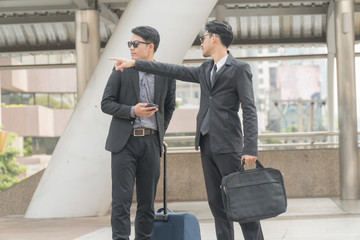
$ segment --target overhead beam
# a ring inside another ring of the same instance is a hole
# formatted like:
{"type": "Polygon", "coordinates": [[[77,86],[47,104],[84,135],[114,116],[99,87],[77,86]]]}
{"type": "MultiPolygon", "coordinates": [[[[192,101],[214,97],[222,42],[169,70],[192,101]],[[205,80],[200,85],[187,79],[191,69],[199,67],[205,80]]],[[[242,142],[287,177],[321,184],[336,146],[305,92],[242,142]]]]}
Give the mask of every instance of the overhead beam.
{"type": "MultiPolygon", "coordinates": [[[[24,6],[16,7],[18,6],[1,7],[1,13],[14,13],[21,12],[19,13],[30,12],[35,12],[54,11],[73,11],[77,10],[77,6],[75,4],[65,5],[49,5],[47,4],[36,6],[24,4],[24,6]]],[[[47,1],[50,2],[52,1],[47,1]]]]}
{"type": "Polygon", "coordinates": [[[15,70],[32,69],[45,69],[64,68],[76,68],[76,64],[75,63],[71,63],[69,64],[41,64],[23,65],[0,65],[0,71],[3,70],[15,70]]]}
{"type": "MultiPolygon", "coordinates": [[[[22,52],[20,53],[28,52],[32,52],[49,51],[68,50],[75,50],[75,43],[71,43],[71,44],[48,45],[30,46],[18,46],[0,47],[0,53],[4,54],[5,53],[15,53],[22,52]]],[[[105,48],[107,42],[101,42],[101,48],[105,48]]]]}
{"type": "Polygon", "coordinates": [[[52,23],[69,22],[73,22],[75,21],[75,17],[74,12],[69,12],[69,14],[53,15],[40,15],[20,16],[0,17],[0,25],[4,25],[23,24],[27,24],[48,23],[52,23]]]}
{"type": "Polygon", "coordinates": [[[90,8],[89,4],[87,0],[73,0],[74,3],[81,9],[88,9],[90,8]]]}
{"type": "Polygon", "coordinates": [[[126,6],[127,8],[128,3],[122,2],[120,3],[109,3],[108,5],[113,9],[120,9],[125,10],[126,6]]]}
{"type": "Polygon", "coordinates": [[[235,16],[239,17],[250,16],[281,16],[304,15],[317,15],[326,14],[327,12],[327,6],[318,6],[314,7],[308,6],[304,6],[300,7],[288,7],[276,8],[278,7],[262,8],[228,8],[225,10],[226,16],[235,16]]]}
{"type": "Polygon", "coordinates": [[[112,25],[116,25],[119,20],[118,16],[114,13],[111,10],[106,4],[102,3],[100,3],[100,10],[101,8],[100,17],[101,21],[105,23],[105,24],[112,25]]]}
{"type": "MultiPolygon", "coordinates": [[[[236,57],[236,59],[240,59],[244,61],[284,61],[295,60],[314,59],[324,59],[328,56],[325,54],[313,54],[311,55],[295,55],[275,56],[266,56],[246,57],[236,57]]],[[[199,64],[207,60],[203,58],[198,58],[200,59],[184,59],[183,64],[190,64],[199,63],[199,64]]]]}
{"type": "Polygon", "coordinates": [[[269,1],[267,0],[219,0],[217,4],[221,5],[224,4],[239,4],[243,5],[250,4],[268,4],[285,3],[289,4],[290,3],[327,3],[330,1],[328,0],[291,0],[293,1],[285,0],[269,1]]]}
{"type": "Polygon", "coordinates": [[[103,3],[104,4],[108,5],[110,8],[115,9],[125,9],[128,4],[131,0],[98,0],[99,4],[103,3]]]}
{"type": "Polygon", "coordinates": [[[315,43],[326,43],[326,37],[315,37],[313,38],[287,38],[267,39],[237,39],[233,41],[233,44],[246,45],[250,45],[263,44],[261,45],[267,44],[271,45],[274,44],[274,45],[278,44],[282,45],[283,44],[296,44],[315,43]]]}

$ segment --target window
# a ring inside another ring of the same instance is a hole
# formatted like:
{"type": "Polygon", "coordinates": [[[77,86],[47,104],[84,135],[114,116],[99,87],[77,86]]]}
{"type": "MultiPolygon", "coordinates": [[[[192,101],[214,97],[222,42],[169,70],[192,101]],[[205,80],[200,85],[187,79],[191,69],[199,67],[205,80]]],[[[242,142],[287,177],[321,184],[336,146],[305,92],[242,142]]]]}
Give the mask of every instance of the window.
{"type": "Polygon", "coordinates": [[[194,98],[199,98],[199,93],[200,92],[196,91],[194,93],[194,98]]]}
{"type": "Polygon", "coordinates": [[[27,105],[31,105],[33,103],[35,96],[35,94],[31,93],[22,93],[21,96],[22,94],[22,98],[21,103],[27,105]]]}
{"type": "Polygon", "coordinates": [[[35,93],[35,100],[34,105],[39,105],[47,107],[49,106],[49,98],[48,94],[44,93],[35,93]]]}
{"type": "Polygon", "coordinates": [[[31,105],[39,105],[50,108],[61,109],[74,109],[77,101],[77,95],[74,93],[18,93],[10,92],[2,89],[1,96],[1,100],[3,104],[8,105],[16,104],[31,105]]]}
{"type": "Polygon", "coordinates": [[[71,109],[75,108],[75,107],[77,100],[76,98],[76,94],[69,93],[71,94],[62,94],[62,108],[65,109],[71,109]]]}
{"type": "Polygon", "coordinates": [[[62,108],[61,94],[49,94],[49,103],[48,107],[50,108],[54,108],[58,109],[62,108]]]}
{"type": "Polygon", "coordinates": [[[19,93],[10,93],[10,104],[21,104],[21,94],[19,93]]]}

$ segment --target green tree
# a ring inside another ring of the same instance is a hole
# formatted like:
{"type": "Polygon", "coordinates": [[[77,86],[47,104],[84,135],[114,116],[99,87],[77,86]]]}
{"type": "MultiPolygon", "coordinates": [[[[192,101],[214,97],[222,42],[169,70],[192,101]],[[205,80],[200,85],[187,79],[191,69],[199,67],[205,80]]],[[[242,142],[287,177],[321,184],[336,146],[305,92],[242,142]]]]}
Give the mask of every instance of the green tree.
{"type": "Polygon", "coordinates": [[[17,162],[15,157],[20,153],[19,149],[16,148],[11,145],[14,141],[17,136],[15,133],[11,133],[9,137],[7,147],[5,152],[4,153],[0,153],[0,191],[1,191],[10,187],[16,183],[20,181],[20,180],[17,176],[22,173],[26,170],[26,166],[23,165],[17,162]]]}
{"type": "Polygon", "coordinates": [[[33,151],[32,141],[32,137],[25,137],[24,140],[24,156],[31,156],[33,151]]]}

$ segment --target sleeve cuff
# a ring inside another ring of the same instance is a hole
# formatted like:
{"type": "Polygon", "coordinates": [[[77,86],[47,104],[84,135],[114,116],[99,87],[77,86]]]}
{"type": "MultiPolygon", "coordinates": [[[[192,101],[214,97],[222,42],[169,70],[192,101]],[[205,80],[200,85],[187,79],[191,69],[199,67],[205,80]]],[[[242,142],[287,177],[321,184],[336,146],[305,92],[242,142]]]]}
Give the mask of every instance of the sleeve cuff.
{"type": "Polygon", "coordinates": [[[131,109],[130,115],[132,118],[136,118],[134,111],[134,106],[132,106],[131,109]]]}

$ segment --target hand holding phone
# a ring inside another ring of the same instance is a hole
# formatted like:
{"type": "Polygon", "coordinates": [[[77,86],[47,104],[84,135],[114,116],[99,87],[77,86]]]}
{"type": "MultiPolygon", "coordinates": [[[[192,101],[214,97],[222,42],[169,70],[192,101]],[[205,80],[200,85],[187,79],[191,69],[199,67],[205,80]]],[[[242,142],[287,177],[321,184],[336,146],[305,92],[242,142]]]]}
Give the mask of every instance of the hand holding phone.
{"type": "Polygon", "coordinates": [[[158,105],[151,103],[146,103],[148,104],[144,107],[154,107],[158,108],[158,105]]]}
{"type": "Polygon", "coordinates": [[[136,117],[149,117],[153,115],[158,109],[156,104],[143,103],[139,103],[134,106],[134,113],[136,117]]]}

